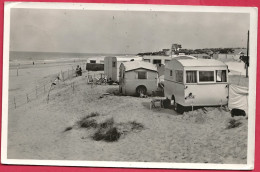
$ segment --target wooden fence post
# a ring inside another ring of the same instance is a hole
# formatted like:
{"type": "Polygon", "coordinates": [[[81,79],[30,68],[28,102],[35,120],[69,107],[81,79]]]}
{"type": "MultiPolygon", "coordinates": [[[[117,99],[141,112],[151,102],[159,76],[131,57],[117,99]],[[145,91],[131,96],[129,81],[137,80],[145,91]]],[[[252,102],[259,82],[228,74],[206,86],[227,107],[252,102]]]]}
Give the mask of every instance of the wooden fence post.
{"type": "Polygon", "coordinates": [[[16,110],[16,105],[15,96],[14,98],[14,104],[16,110]]]}
{"type": "Polygon", "coordinates": [[[47,100],[47,105],[49,101],[49,95],[48,93],[47,100]]]}
{"type": "Polygon", "coordinates": [[[49,96],[51,89],[53,85],[53,83],[52,83],[48,91],[47,100],[47,105],[49,101],[49,96]]]}
{"type": "Polygon", "coordinates": [[[60,77],[63,77],[61,78],[59,79],[63,81],[64,80],[62,72],[62,69],[60,72],[60,77]]]}
{"type": "Polygon", "coordinates": [[[70,79],[70,70],[68,68],[68,78],[66,79],[70,79]]]}
{"type": "Polygon", "coordinates": [[[36,87],[36,98],[38,98],[37,89],[37,84],[36,87]]]}

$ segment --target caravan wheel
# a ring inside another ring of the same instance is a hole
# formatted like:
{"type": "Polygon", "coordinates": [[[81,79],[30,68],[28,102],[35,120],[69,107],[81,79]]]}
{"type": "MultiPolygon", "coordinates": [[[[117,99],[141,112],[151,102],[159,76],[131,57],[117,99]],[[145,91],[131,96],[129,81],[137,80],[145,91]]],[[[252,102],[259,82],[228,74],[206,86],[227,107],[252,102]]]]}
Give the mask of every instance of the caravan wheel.
{"type": "Polygon", "coordinates": [[[175,96],[173,95],[172,94],[172,99],[171,97],[173,107],[176,112],[177,109],[177,104],[175,100],[175,96]]]}
{"type": "Polygon", "coordinates": [[[139,97],[141,93],[145,95],[146,95],[147,91],[147,88],[145,86],[141,85],[142,86],[138,86],[136,89],[136,93],[139,97]]]}
{"type": "Polygon", "coordinates": [[[184,113],[185,109],[185,107],[181,105],[176,103],[176,109],[177,113],[182,114],[184,113]]]}

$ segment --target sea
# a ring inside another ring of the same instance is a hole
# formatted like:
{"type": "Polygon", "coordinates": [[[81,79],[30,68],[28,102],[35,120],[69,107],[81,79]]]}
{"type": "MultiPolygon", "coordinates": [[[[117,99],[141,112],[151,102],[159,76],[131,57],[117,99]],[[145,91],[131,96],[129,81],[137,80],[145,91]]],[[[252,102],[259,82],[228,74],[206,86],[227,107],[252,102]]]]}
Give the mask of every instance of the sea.
{"type": "Polygon", "coordinates": [[[77,53],[57,52],[34,52],[16,51],[10,51],[9,54],[9,65],[11,68],[14,67],[23,65],[40,64],[60,63],[79,62],[87,62],[88,57],[89,58],[96,57],[115,56],[134,56],[134,54],[110,54],[90,53],[77,53]]]}

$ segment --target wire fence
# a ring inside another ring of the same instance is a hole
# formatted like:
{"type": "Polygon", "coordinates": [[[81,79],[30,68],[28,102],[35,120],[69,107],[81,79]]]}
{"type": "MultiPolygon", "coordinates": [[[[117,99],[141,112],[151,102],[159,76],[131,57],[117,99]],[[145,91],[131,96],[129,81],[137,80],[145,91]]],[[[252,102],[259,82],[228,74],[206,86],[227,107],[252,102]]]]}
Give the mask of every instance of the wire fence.
{"type": "Polygon", "coordinates": [[[48,104],[48,98],[53,85],[57,84],[57,82],[69,80],[75,77],[76,77],[76,70],[72,69],[68,69],[67,71],[62,71],[56,74],[52,75],[47,78],[37,81],[34,88],[33,88],[26,90],[24,94],[17,95],[9,98],[8,104],[9,110],[12,110],[20,107],[41,97],[45,95],[47,96],[47,99],[46,100],[48,104]]]}

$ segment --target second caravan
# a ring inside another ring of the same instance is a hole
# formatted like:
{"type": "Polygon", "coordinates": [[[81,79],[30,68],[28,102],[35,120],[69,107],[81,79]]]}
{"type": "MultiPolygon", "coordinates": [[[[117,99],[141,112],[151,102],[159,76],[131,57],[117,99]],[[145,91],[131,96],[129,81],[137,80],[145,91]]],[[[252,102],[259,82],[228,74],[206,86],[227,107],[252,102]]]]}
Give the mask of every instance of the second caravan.
{"type": "Polygon", "coordinates": [[[212,59],[181,59],[177,60],[173,59],[168,63],[166,64],[165,71],[165,78],[164,85],[165,83],[164,92],[165,96],[173,102],[177,111],[182,114],[188,107],[201,106],[215,106],[226,105],[228,102],[228,73],[228,69],[227,65],[220,61],[212,59]]]}

